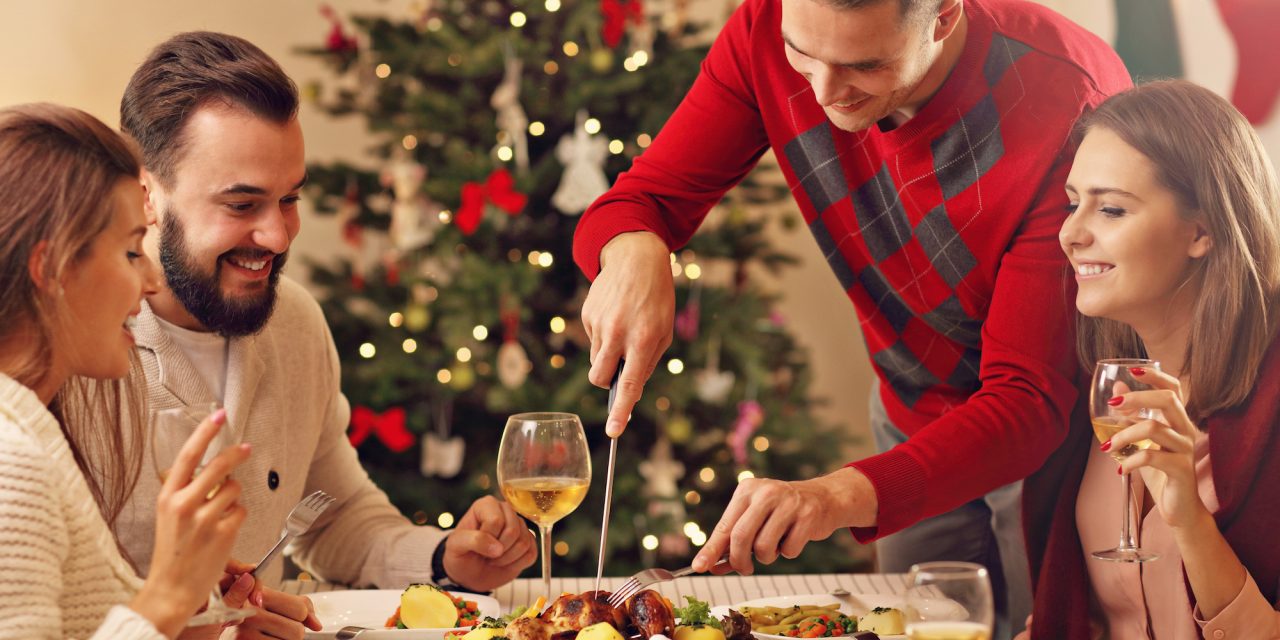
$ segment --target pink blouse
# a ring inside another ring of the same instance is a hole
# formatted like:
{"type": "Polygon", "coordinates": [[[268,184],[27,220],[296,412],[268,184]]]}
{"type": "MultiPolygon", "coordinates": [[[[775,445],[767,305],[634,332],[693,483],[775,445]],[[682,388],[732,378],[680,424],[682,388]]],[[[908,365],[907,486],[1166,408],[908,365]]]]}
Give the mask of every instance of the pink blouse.
{"type": "MultiPolygon", "coordinates": [[[[1146,483],[1143,475],[1158,476],[1149,469],[1133,474],[1133,524],[1138,546],[1161,556],[1157,560],[1141,564],[1114,563],[1091,558],[1091,552],[1115,547],[1119,543],[1123,492],[1116,461],[1095,446],[1090,456],[1077,499],[1076,518],[1091,584],[1091,616],[1095,628],[1106,630],[1099,636],[1119,640],[1139,639],[1182,640],[1241,638],[1275,638],[1280,625],[1280,615],[1259,591],[1252,576],[1248,576],[1240,592],[1224,610],[1211,620],[1203,620],[1198,609],[1193,608],[1179,553],[1171,531],[1155,507],[1143,517],[1139,516],[1146,483]]],[[[1219,505],[1212,478],[1207,434],[1200,434],[1195,445],[1195,466],[1200,497],[1211,512],[1216,512],[1219,505]]]]}

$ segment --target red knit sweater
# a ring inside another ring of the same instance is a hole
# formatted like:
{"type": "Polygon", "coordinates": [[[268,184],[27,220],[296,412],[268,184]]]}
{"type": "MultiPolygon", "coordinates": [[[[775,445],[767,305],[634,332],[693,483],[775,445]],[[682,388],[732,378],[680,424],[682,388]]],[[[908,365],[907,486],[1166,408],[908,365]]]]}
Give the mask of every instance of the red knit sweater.
{"type": "Polygon", "coordinates": [[[1062,187],[1070,161],[1070,131],[1080,113],[1130,84],[1123,65],[1104,43],[1045,7],[1018,0],[965,0],[970,27],[960,60],[937,94],[909,122],[891,131],[843,132],[830,124],[805,80],[786,63],[781,35],[779,0],[747,0],[733,15],[712,48],[691,91],[644,155],[584,215],[575,235],[575,259],[589,278],[598,274],[600,248],[619,232],[654,231],[674,248],[685,244],[713,205],[772,147],[812,233],[857,311],[890,419],[911,438],[889,452],[853,463],[875,486],[879,502],[878,528],[854,531],[863,541],[892,533],[925,517],[944,512],[1036,470],[1062,440],[1076,395],[1070,309],[1073,298],[1057,236],[1067,201],[1062,187]]]}

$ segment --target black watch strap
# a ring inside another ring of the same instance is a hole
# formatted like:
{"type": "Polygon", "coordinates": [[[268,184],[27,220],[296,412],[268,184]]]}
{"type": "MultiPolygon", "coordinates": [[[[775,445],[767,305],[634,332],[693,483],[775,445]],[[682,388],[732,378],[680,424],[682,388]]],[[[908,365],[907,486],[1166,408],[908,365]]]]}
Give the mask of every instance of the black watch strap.
{"type": "Polygon", "coordinates": [[[445,536],[434,550],[431,563],[432,572],[431,579],[434,584],[446,590],[457,590],[480,594],[487,594],[490,592],[471,589],[449,577],[444,566],[444,558],[449,536],[445,536]]]}

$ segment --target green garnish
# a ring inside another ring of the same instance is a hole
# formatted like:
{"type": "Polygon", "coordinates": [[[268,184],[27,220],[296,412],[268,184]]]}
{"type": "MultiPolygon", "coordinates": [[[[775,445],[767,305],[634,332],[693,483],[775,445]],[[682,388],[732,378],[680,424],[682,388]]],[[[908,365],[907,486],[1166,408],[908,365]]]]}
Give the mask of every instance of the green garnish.
{"type": "Polygon", "coordinates": [[[679,619],[683,625],[692,627],[707,626],[722,630],[721,622],[710,615],[710,604],[691,596],[685,596],[689,606],[674,608],[673,612],[675,617],[679,619]]]}
{"type": "Polygon", "coordinates": [[[874,607],[871,612],[877,614],[886,613],[891,611],[894,609],[887,607],[874,607]]]}

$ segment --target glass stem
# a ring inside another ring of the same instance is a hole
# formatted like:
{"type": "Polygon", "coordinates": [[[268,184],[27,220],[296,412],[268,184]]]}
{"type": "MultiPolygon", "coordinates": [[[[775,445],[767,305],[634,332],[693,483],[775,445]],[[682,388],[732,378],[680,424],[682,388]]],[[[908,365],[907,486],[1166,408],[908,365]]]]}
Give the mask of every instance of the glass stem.
{"type": "Polygon", "coordinates": [[[550,568],[551,558],[551,525],[540,525],[540,529],[542,552],[542,577],[544,589],[545,601],[548,605],[552,602],[551,593],[551,572],[550,568]]]}
{"type": "Polygon", "coordinates": [[[1123,473],[1122,477],[1123,489],[1124,493],[1121,537],[1119,548],[1123,550],[1131,550],[1136,549],[1136,545],[1132,537],[1131,532],[1132,495],[1131,486],[1131,477],[1129,473],[1123,473]]]}

